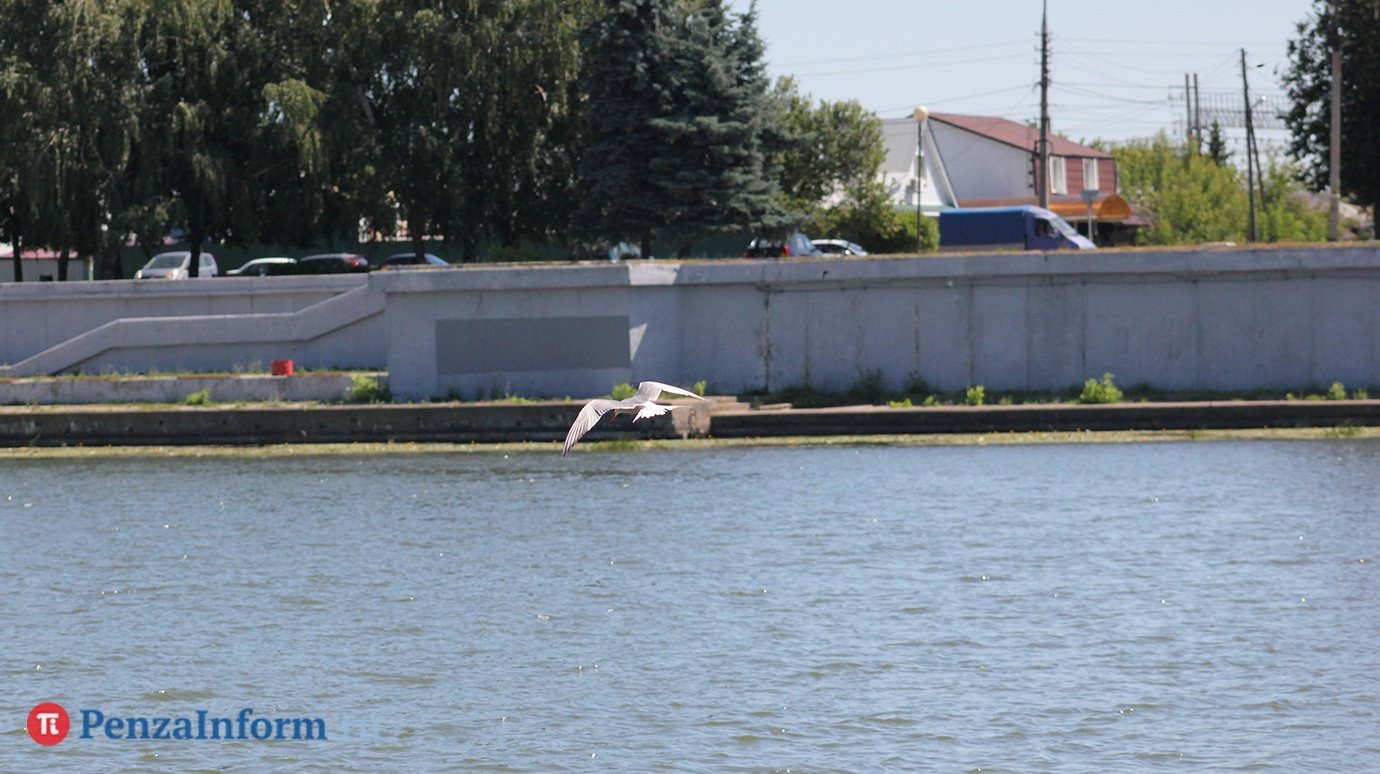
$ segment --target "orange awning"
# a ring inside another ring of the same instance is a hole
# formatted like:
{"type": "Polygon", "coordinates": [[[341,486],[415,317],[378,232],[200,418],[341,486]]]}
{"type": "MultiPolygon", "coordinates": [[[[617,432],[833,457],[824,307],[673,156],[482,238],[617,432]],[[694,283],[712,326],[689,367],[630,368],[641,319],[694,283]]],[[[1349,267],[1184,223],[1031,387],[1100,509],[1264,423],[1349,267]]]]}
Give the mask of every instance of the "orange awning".
{"type": "MultiPolygon", "coordinates": [[[[1128,202],[1117,194],[1110,194],[1095,201],[1092,210],[1095,218],[1100,221],[1125,221],[1135,214],[1128,202]]],[[[1049,209],[1067,221],[1086,221],[1088,217],[1088,207],[1083,201],[1066,201],[1050,202],[1049,209]]]]}

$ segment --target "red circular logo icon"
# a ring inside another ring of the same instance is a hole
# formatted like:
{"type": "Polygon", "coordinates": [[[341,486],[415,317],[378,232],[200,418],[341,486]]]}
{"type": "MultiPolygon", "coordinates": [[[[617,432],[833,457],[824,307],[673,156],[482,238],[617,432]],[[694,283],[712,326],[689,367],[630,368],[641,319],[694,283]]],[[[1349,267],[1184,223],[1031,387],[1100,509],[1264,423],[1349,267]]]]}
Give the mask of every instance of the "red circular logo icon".
{"type": "Polygon", "coordinates": [[[62,706],[53,702],[43,702],[34,707],[28,715],[27,728],[29,735],[39,744],[49,746],[56,745],[65,739],[70,729],[70,720],[68,714],[62,706]]]}

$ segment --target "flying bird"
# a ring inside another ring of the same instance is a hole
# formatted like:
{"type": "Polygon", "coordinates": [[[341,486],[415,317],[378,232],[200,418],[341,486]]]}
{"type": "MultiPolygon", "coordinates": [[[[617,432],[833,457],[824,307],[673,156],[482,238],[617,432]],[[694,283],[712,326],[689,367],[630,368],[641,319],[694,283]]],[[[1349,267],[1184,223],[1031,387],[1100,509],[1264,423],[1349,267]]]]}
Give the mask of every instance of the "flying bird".
{"type": "Polygon", "coordinates": [[[659,382],[646,381],[639,383],[637,391],[632,397],[624,400],[596,399],[590,401],[582,408],[567,434],[562,454],[563,457],[606,413],[623,414],[635,413],[633,421],[661,415],[684,406],[663,405],[653,402],[664,392],[696,398],[703,401],[708,399],[684,389],[659,382]]]}

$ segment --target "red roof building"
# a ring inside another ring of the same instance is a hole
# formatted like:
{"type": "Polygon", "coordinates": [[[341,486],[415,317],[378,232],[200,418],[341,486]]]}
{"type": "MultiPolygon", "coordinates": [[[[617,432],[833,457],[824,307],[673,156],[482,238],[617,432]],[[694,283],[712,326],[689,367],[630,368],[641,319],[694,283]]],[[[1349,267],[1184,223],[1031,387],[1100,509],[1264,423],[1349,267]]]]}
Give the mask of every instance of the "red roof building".
{"type": "MultiPolygon", "coordinates": [[[[1039,128],[1002,118],[931,112],[927,121],[960,207],[1008,206],[1037,203],[1036,174],[1039,128]]],[[[1118,193],[1118,176],[1115,159],[1111,154],[1055,135],[1051,139],[1049,208],[1086,233],[1089,225],[1088,207],[1081,195],[1084,190],[1098,190],[1091,212],[1098,225],[1098,244],[1129,242],[1133,230],[1145,222],[1118,193]]]]}

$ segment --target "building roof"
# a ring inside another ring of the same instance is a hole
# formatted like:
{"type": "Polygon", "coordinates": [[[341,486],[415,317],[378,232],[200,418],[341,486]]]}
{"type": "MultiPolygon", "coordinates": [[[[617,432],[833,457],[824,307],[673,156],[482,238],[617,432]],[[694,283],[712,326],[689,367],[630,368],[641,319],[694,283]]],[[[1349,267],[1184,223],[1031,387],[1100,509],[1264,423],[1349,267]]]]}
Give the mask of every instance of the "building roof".
{"type": "MultiPolygon", "coordinates": [[[[941,122],[1031,152],[1036,152],[1039,139],[1039,128],[998,117],[965,115],[946,113],[931,113],[928,120],[941,122]]],[[[1051,133],[1051,154],[1059,156],[1110,159],[1114,158],[1109,153],[1076,143],[1051,133]]]]}

